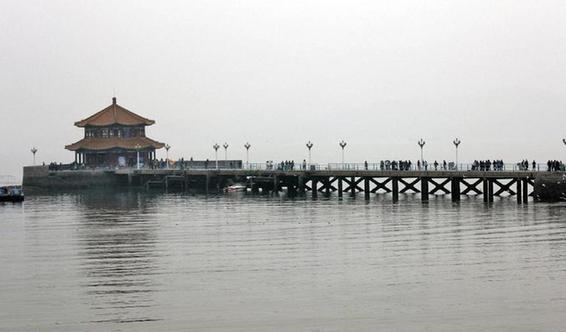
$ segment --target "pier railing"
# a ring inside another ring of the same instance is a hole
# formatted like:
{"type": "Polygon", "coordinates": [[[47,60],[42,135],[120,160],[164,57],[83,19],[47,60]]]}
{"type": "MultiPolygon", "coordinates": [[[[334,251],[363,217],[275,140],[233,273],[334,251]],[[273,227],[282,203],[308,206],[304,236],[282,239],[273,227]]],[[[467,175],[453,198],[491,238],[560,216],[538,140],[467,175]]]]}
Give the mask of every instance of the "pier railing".
{"type": "Polygon", "coordinates": [[[294,171],[330,171],[334,170],[347,171],[386,171],[390,170],[403,171],[470,171],[474,170],[483,171],[530,171],[548,171],[548,164],[536,164],[536,168],[531,164],[527,168],[518,163],[505,163],[496,167],[492,165],[488,168],[468,163],[460,163],[456,165],[455,163],[440,164],[436,165],[430,163],[425,166],[421,165],[395,162],[380,162],[378,163],[354,163],[298,164],[290,165],[282,163],[275,164],[269,163],[243,163],[243,169],[256,170],[271,170],[294,171]]]}
{"type": "MultiPolygon", "coordinates": [[[[297,163],[242,163],[241,167],[225,165],[219,165],[218,167],[213,163],[207,166],[201,165],[194,166],[170,165],[167,167],[158,167],[142,166],[140,169],[200,170],[228,170],[233,169],[256,170],[291,171],[353,171],[357,172],[364,171],[426,171],[430,172],[463,171],[486,171],[493,172],[504,171],[525,172],[542,171],[547,172],[548,168],[547,164],[538,163],[534,169],[531,163],[528,168],[523,166],[518,163],[507,163],[497,166],[492,165],[488,168],[468,163],[459,163],[461,164],[448,163],[445,165],[440,163],[436,165],[430,163],[425,166],[412,163],[394,161],[386,161],[375,163],[313,163],[309,164],[297,163]]],[[[93,168],[82,165],[64,164],[56,164],[48,166],[50,171],[87,170],[94,170],[137,169],[137,167],[125,167],[117,168],[105,167],[93,168]]],[[[563,164],[561,169],[557,171],[565,172],[566,170],[563,164]]]]}

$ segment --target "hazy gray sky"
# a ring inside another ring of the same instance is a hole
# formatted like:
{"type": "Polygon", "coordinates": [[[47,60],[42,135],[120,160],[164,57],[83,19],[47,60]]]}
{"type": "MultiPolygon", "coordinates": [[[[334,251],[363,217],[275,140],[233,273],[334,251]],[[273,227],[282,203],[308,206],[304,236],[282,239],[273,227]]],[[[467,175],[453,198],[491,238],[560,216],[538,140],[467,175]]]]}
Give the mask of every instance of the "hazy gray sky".
{"type": "Polygon", "coordinates": [[[340,160],[339,139],[347,140],[346,161],[375,161],[388,158],[418,159],[417,139],[426,139],[425,159],[453,159],[454,149],[451,142],[456,135],[462,139],[460,159],[502,158],[510,162],[525,158],[541,160],[566,157],[566,148],[560,140],[566,135],[566,0],[382,1],[68,1],[0,1],[0,132],[4,140],[0,150],[0,174],[20,175],[22,166],[32,163],[31,146],[38,146],[37,161],[71,161],[75,156],[63,147],[80,139],[84,132],[72,124],[108,106],[115,91],[120,105],[157,121],[147,132],[150,137],[170,144],[172,157],[214,158],[212,143],[230,143],[229,158],[245,158],[244,142],[250,141],[252,161],[306,159],[305,141],[314,141],[313,162],[336,162],[340,160]]]}

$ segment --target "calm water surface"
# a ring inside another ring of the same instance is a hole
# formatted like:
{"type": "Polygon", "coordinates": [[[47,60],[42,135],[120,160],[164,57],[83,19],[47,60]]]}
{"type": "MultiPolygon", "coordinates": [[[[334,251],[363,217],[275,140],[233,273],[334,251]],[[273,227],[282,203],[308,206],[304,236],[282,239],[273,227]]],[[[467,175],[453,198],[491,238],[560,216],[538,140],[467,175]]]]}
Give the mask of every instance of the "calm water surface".
{"type": "Polygon", "coordinates": [[[0,331],[231,331],[389,331],[393,330],[468,331],[560,331],[566,327],[566,204],[531,204],[519,207],[512,199],[503,199],[488,207],[479,199],[469,198],[454,206],[447,198],[439,197],[424,205],[414,196],[393,205],[386,196],[371,201],[330,198],[292,200],[278,197],[228,196],[210,197],[167,194],[90,192],[83,194],[28,196],[24,204],[0,204],[0,331]]]}

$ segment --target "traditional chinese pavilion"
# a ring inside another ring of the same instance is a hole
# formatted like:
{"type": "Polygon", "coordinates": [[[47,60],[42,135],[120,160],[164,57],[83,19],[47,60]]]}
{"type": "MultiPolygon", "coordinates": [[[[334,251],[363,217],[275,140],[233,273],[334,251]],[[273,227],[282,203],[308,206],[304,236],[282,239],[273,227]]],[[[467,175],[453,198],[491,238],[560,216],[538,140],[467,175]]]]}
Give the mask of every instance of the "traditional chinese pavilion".
{"type": "Polygon", "coordinates": [[[84,128],[84,139],[64,147],[69,150],[75,152],[75,162],[90,167],[131,167],[137,165],[138,152],[141,164],[146,164],[156,158],[155,150],[162,148],[164,144],[145,137],[145,127],[154,124],[154,120],[147,119],[128,110],[117,104],[115,96],[110,106],[83,120],[75,122],[75,126],[84,128]]]}

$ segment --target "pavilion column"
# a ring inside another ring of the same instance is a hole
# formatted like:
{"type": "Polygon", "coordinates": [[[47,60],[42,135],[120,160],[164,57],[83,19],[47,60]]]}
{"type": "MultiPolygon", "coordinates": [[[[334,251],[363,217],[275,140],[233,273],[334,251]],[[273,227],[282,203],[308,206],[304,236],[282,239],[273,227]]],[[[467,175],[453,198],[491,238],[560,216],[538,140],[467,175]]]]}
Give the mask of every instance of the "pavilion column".
{"type": "Polygon", "coordinates": [[[78,154],[75,150],[75,164],[79,163],[78,162],[78,154]]]}

